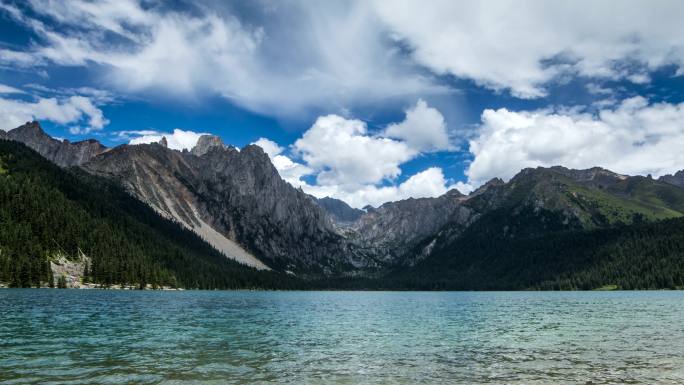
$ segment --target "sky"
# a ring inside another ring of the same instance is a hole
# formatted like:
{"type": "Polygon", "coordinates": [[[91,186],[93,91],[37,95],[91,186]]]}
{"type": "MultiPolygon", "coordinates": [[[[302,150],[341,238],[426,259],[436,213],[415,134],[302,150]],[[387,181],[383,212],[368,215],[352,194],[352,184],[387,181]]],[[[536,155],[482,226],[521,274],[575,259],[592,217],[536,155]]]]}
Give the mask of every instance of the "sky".
{"type": "Polygon", "coordinates": [[[31,0],[0,0],[0,129],[9,130],[31,120],[39,120],[49,135],[74,141],[93,137],[108,146],[148,143],[166,136],[171,149],[192,148],[201,134],[219,135],[225,143],[240,148],[253,143],[265,149],[282,178],[316,197],[333,196],[358,208],[411,197],[437,197],[453,187],[466,194],[494,177],[508,180],[524,167],[561,165],[573,168],[603,167],[619,173],[661,176],[684,168],[684,2],[659,0],[553,1],[456,1],[444,0],[253,1],[31,0]]]}

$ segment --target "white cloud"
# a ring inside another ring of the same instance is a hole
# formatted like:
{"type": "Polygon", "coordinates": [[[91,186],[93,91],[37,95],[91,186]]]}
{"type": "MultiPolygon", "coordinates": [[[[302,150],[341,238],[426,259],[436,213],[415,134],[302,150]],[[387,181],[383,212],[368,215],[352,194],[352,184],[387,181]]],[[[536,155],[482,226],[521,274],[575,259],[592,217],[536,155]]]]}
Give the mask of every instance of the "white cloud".
{"type": "Polygon", "coordinates": [[[585,87],[589,93],[596,95],[613,95],[614,91],[612,89],[606,88],[598,84],[594,83],[587,83],[585,87]]]}
{"type": "Polygon", "coordinates": [[[447,91],[416,70],[416,65],[396,48],[368,5],[363,2],[339,3],[293,2],[286,7],[273,4],[275,9],[263,9],[258,23],[241,20],[221,7],[206,5],[187,5],[192,11],[185,12],[158,5],[143,5],[137,0],[104,1],[93,5],[90,1],[75,0],[66,4],[44,0],[33,0],[29,3],[34,12],[50,18],[58,25],[53,27],[25,15],[15,7],[5,4],[5,11],[38,34],[43,40],[25,52],[4,52],[0,60],[27,65],[26,55],[32,57],[35,65],[53,62],[58,64],[85,66],[96,62],[104,70],[102,79],[118,89],[133,92],[154,90],[185,98],[208,93],[221,95],[246,108],[278,115],[292,115],[311,109],[341,110],[350,105],[392,98],[403,98],[447,91]],[[111,43],[111,35],[118,35],[116,44],[111,43]]]}
{"type": "Polygon", "coordinates": [[[367,131],[366,123],[359,120],[349,120],[336,115],[329,115],[318,118],[312,127],[299,139],[293,145],[294,150],[299,154],[309,167],[313,168],[317,173],[317,183],[321,185],[339,185],[348,190],[354,190],[360,185],[371,183],[378,183],[384,180],[396,178],[401,172],[399,165],[413,158],[418,152],[410,147],[406,143],[386,138],[370,136],[367,131]]]}
{"type": "Polygon", "coordinates": [[[274,166],[278,171],[280,176],[286,181],[296,187],[303,187],[307,185],[300,179],[306,175],[310,175],[313,171],[312,169],[302,164],[292,161],[289,157],[282,155],[277,155],[271,158],[274,166]]]}
{"type": "Polygon", "coordinates": [[[263,137],[253,143],[262,147],[269,156],[282,177],[295,187],[300,187],[306,192],[318,197],[331,196],[345,201],[355,207],[362,207],[369,204],[377,206],[385,202],[414,197],[432,197],[441,195],[448,190],[449,184],[440,168],[433,167],[420,172],[397,184],[396,179],[401,173],[400,165],[412,159],[422,152],[448,148],[448,138],[442,115],[435,109],[429,107],[420,99],[414,108],[408,109],[406,118],[403,122],[389,126],[385,131],[376,135],[369,132],[365,122],[334,115],[321,116],[291,147],[293,156],[302,159],[300,163],[283,154],[284,149],[276,143],[263,137]],[[307,175],[315,175],[316,184],[309,184],[301,178],[307,175]],[[397,139],[385,138],[388,130],[397,139]],[[421,128],[429,131],[422,135],[421,128]]]}
{"type": "Polygon", "coordinates": [[[443,115],[436,109],[428,106],[424,100],[419,99],[415,106],[407,110],[405,120],[399,123],[389,125],[385,130],[384,135],[391,138],[400,139],[404,141],[411,147],[421,152],[428,151],[432,151],[447,150],[451,149],[447,128],[443,115]]]}
{"type": "Polygon", "coordinates": [[[615,108],[599,110],[596,114],[583,113],[571,110],[560,112],[548,110],[514,112],[506,109],[485,110],[482,115],[482,123],[477,136],[470,143],[470,151],[474,158],[466,172],[471,185],[476,186],[494,177],[510,178],[522,168],[529,167],[561,165],[572,168],[587,168],[598,166],[623,174],[652,174],[656,176],[684,169],[684,104],[672,104],[664,103],[650,104],[641,96],[622,101],[615,108]]]}
{"type": "Polygon", "coordinates": [[[353,191],[342,190],[337,186],[332,185],[322,186],[312,186],[304,184],[301,186],[304,191],[319,198],[330,196],[344,201],[352,207],[362,208],[368,205],[377,207],[386,202],[394,201],[411,198],[434,197],[442,195],[452,188],[456,188],[458,186],[449,186],[441,168],[436,167],[432,167],[417,173],[398,185],[380,186],[370,184],[364,185],[353,191]]]}
{"type": "Polygon", "coordinates": [[[252,143],[260,147],[268,154],[270,158],[272,158],[282,153],[283,149],[275,142],[263,137],[252,143]]]}
{"type": "Polygon", "coordinates": [[[82,96],[73,96],[66,98],[37,98],[33,101],[27,101],[18,99],[0,98],[0,129],[10,130],[28,121],[39,120],[45,120],[64,125],[77,123],[86,124],[78,130],[84,132],[90,132],[94,130],[101,130],[109,121],[104,117],[103,113],[89,98],[82,96]]]}
{"type": "Polygon", "coordinates": [[[439,0],[428,2],[416,0],[384,1],[378,0],[373,3],[379,16],[395,34],[395,39],[408,45],[415,60],[436,72],[471,79],[480,84],[496,90],[508,90],[518,97],[531,98],[546,95],[546,84],[562,75],[594,77],[614,79],[625,78],[637,83],[649,82],[649,78],[642,70],[652,70],[671,63],[681,70],[684,63],[684,23],[680,22],[684,9],[684,2],[666,0],[653,3],[635,0],[598,2],[589,0],[557,2],[542,0],[501,0],[482,2],[439,0]]]}
{"type": "Polygon", "coordinates": [[[103,112],[93,104],[89,98],[82,96],[71,96],[68,100],[71,105],[89,118],[89,125],[86,129],[86,133],[95,130],[101,130],[109,121],[104,116],[103,112]]]}
{"type": "Polygon", "coordinates": [[[263,137],[252,143],[261,147],[269,156],[274,166],[278,171],[280,176],[286,181],[296,187],[301,187],[305,184],[301,179],[303,176],[311,174],[314,170],[304,165],[293,161],[288,157],[280,154],[285,150],[275,142],[263,137]]]}
{"type": "Polygon", "coordinates": [[[165,133],[152,130],[134,131],[123,131],[118,133],[120,138],[127,138],[132,136],[136,136],[128,142],[132,145],[161,142],[162,137],[166,137],[168,146],[168,148],[179,150],[185,149],[190,150],[197,144],[197,142],[202,135],[209,135],[205,133],[199,133],[191,131],[185,131],[177,128],[171,133],[165,133]]]}
{"type": "Polygon", "coordinates": [[[187,98],[208,93],[221,95],[248,109],[269,114],[294,116],[303,111],[334,111],[391,98],[412,100],[419,96],[450,91],[448,86],[439,85],[434,75],[454,75],[496,90],[508,90],[515,96],[530,98],[546,95],[549,83],[576,76],[606,79],[625,79],[638,83],[650,82],[650,71],[672,64],[681,75],[684,62],[684,24],[680,20],[684,5],[681,1],[663,0],[653,4],[642,1],[598,2],[587,0],[557,3],[542,0],[469,2],[401,0],[395,2],[381,1],[314,2],[300,1],[251,8],[251,12],[229,12],[230,6],[219,6],[215,3],[184,4],[186,11],[172,10],[163,4],[128,0],[92,2],[83,0],[64,2],[33,0],[28,3],[33,12],[53,21],[44,23],[9,4],[0,5],[11,17],[33,30],[39,38],[23,51],[0,49],[0,63],[24,67],[50,63],[84,66],[97,62],[104,81],[123,91],[159,91],[187,98]]]}
{"type": "Polygon", "coordinates": [[[4,84],[0,84],[0,94],[21,94],[25,93],[25,92],[19,89],[4,84]]]}

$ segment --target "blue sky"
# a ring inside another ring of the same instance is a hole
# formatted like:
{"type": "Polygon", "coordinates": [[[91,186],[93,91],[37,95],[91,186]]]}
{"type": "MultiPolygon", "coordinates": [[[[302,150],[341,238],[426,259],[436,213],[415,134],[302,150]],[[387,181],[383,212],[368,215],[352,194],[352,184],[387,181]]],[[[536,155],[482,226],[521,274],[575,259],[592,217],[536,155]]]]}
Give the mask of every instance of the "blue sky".
{"type": "Polygon", "coordinates": [[[357,207],[411,197],[438,196],[453,187],[467,193],[493,177],[509,178],[522,168],[562,164],[572,168],[605,167],[621,173],[659,175],[684,169],[684,28],[680,20],[684,5],[676,1],[575,1],[571,2],[523,1],[462,2],[444,1],[333,1],[173,2],[129,0],[59,2],[43,0],[16,1],[0,0],[0,129],[8,130],[28,120],[37,119],[52,136],[74,140],[94,137],[109,146],[154,141],[166,134],[172,148],[191,148],[200,133],[220,135],[226,143],[240,147],[255,142],[265,148],[284,180],[316,196],[335,196],[357,207]]]}

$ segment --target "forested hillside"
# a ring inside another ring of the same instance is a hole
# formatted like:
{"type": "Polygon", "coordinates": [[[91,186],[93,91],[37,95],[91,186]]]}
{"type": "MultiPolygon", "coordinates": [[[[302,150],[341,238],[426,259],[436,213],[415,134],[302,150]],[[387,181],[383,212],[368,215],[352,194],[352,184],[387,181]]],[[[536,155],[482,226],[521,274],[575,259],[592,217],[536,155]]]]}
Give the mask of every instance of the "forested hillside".
{"type": "MultiPolygon", "coordinates": [[[[684,217],[649,223],[641,223],[594,230],[570,230],[550,231],[540,235],[530,232],[526,235],[512,237],[500,231],[501,226],[516,227],[514,223],[506,223],[507,213],[493,212],[481,220],[454,241],[449,243],[412,269],[403,269],[385,278],[392,286],[410,289],[443,290],[524,290],[531,289],[554,290],[589,290],[607,287],[625,289],[671,289],[684,288],[684,217]]],[[[551,213],[542,219],[529,213],[518,217],[518,225],[526,228],[535,227],[542,223],[548,228],[557,220],[551,213]]]]}
{"type": "Polygon", "coordinates": [[[39,286],[50,281],[49,261],[60,255],[75,259],[81,252],[92,260],[86,275],[91,282],[102,285],[125,284],[181,287],[188,288],[290,288],[296,283],[286,275],[269,272],[259,272],[228,259],[188,230],[161,217],[148,206],[131,197],[112,181],[87,174],[79,169],[61,169],[21,143],[0,140],[0,281],[19,287],[39,286]]]}

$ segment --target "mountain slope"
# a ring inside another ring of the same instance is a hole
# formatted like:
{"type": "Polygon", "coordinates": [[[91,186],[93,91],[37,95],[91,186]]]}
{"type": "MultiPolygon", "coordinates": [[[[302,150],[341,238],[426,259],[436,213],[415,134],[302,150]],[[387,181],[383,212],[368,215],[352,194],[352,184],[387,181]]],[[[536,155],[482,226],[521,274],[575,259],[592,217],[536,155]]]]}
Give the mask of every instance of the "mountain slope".
{"type": "Polygon", "coordinates": [[[229,260],[191,232],[165,219],[106,179],[89,175],[77,169],[66,170],[58,167],[20,143],[0,140],[0,249],[0,281],[10,282],[13,286],[35,286],[49,281],[49,261],[64,257],[73,260],[86,256],[90,261],[89,277],[92,282],[105,285],[120,283],[142,285],[147,284],[203,288],[286,287],[292,279],[267,272],[260,272],[229,260]]]}
{"type": "Polygon", "coordinates": [[[577,228],[590,229],[643,221],[655,221],[684,215],[684,190],[668,184],[641,177],[631,177],[621,176],[602,169],[570,170],[561,167],[524,169],[507,183],[490,186],[468,200],[467,205],[480,212],[488,212],[494,210],[506,210],[511,219],[524,210],[535,212],[549,211],[561,216],[563,228],[577,228]]]}
{"type": "Polygon", "coordinates": [[[416,244],[427,239],[433,239],[446,224],[464,227],[468,226],[477,216],[476,212],[463,204],[465,197],[456,190],[452,190],[437,198],[430,198],[408,199],[400,201],[386,203],[379,207],[364,214],[355,222],[349,225],[345,232],[346,236],[353,240],[358,244],[369,249],[374,254],[390,265],[399,264],[412,264],[426,255],[430,250],[410,252],[416,244]]]}
{"type": "Polygon", "coordinates": [[[560,167],[540,168],[523,170],[507,183],[496,178],[466,197],[453,189],[441,197],[414,199],[386,203],[361,215],[355,222],[345,224],[341,232],[390,266],[399,264],[412,265],[429,255],[436,248],[442,248],[459,238],[465,229],[482,219],[487,214],[498,219],[489,222],[485,230],[495,234],[505,234],[510,237],[538,235],[567,230],[588,230],[678,217],[684,215],[684,190],[670,184],[643,177],[630,177],[599,168],[576,170],[560,167]]]}
{"type": "Polygon", "coordinates": [[[239,151],[233,147],[225,146],[217,136],[202,136],[191,152],[172,150],[161,144],[137,145],[125,145],[77,156],[83,153],[80,143],[69,143],[50,140],[37,123],[31,123],[8,132],[8,137],[21,141],[61,165],[77,164],[90,173],[112,179],[123,185],[131,194],[149,205],[165,217],[176,221],[197,234],[230,257],[261,269],[272,268],[292,271],[298,274],[328,275],[377,268],[377,262],[336,232],[326,213],[309,197],[281,179],[265,153],[258,146],[248,146],[239,151]]]}
{"type": "Polygon", "coordinates": [[[84,169],[94,174],[116,180],[135,196],[149,205],[162,215],[179,223],[192,230],[227,256],[241,263],[260,269],[269,269],[266,265],[234,241],[221,234],[209,225],[201,213],[204,212],[202,204],[197,198],[179,178],[179,174],[189,178],[193,171],[180,152],[168,150],[158,144],[135,146],[120,146],[95,158],[90,162],[83,165],[84,169]]]}
{"type": "MultiPolygon", "coordinates": [[[[466,229],[448,223],[431,243],[431,253],[413,269],[400,269],[386,279],[395,285],[413,288],[488,290],[542,288],[547,289],[589,289],[611,284],[627,289],[684,287],[684,189],[648,178],[622,176],[602,169],[576,170],[555,167],[523,170],[507,183],[494,183],[471,195],[462,203],[480,214],[466,229]]],[[[419,253],[424,243],[416,246],[413,253],[419,253]]]]}
{"type": "MultiPolygon", "coordinates": [[[[5,135],[28,143],[64,166],[76,164],[80,167],[64,171],[85,181],[91,178],[125,190],[160,214],[200,236],[225,255],[259,269],[278,271],[263,276],[287,278],[291,272],[318,288],[457,288],[469,289],[590,288],[599,284],[618,284],[623,288],[678,287],[683,262],[678,245],[684,212],[684,190],[671,179],[621,175],[598,167],[580,171],[560,167],[525,169],[507,182],[495,178],[466,197],[454,189],[437,198],[410,199],[386,203],[376,209],[356,210],[336,199],[316,199],[285,183],[259,146],[247,146],[241,150],[223,144],[217,136],[202,136],[191,151],[169,150],[164,142],[141,145],[125,145],[107,149],[93,141],[73,143],[54,141],[35,124],[22,127],[5,135]]],[[[158,276],[180,273],[161,265],[151,269],[158,276]]],[[[129,251],[120,258],[125,261],[137,254],[129,251]]],[[[149,260],[144,266],[156,266],[149,260]]]]}
{"type": "Polygon", "coordinates": [[[281,179],[265,153],[258,146],[248,146],[240,150],[222,144],[218,138],[205,137],[192,152],[174,151],[157,144],[118,147],[98,156],[82,166],[89,172],[117,179],[135,195],[158,210],[194,230],[208,228],[238,244],[260,261],[275,269],[292,271],[298,274],[334,274],[372,266],[372,262],[336,232],[324,211],[308,196],[281,179]]]}
{"type": "Polygon", "coordinates": [[[434,253],[412,269],[400,269],[383,278],[387,285],[396,288],[430,290],[524,290],[531,289],[554,290],[588,290],[611,286],[623,289],[635,289],[684,288],[684,217],[657,222],[590,230],[573,230],[553,232],[542,235],[511,238],[494,234],[486,226],[498,217],[492,217],[471,227],[446,247],[438,248],[434,253]]]}

